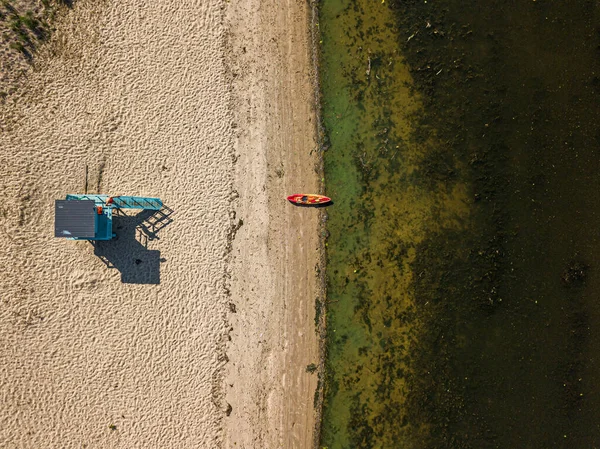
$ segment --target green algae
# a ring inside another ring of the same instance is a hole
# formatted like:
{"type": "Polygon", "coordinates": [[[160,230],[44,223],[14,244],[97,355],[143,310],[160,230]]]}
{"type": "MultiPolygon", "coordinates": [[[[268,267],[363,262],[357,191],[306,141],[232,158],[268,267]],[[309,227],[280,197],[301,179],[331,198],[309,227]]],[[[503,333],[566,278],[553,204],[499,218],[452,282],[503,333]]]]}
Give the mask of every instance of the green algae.
{"type": "Polygon", "coordinates": [[[345,4],[324,2],[321,8],[323,117],[330,147],[325,157],[328,194],[335,198],[335,206],[329,209],[328,268],[328,331],[330,335],[326,385],[323,445],[332,448],[391,447],[399,442],[408,442],[421,432],[409,421],[405,405],[408,395],[406,380],[411,368],[411,351],[418,322],[415,311],[412,264],[415,260],[417,248],[430,233],[462,229],[468,223],[467,190],[457,175],[460,168],[451,151],[425,123],[415,129],[414,122],[423,115],[421,99],[412,87],[412,79],[404,60],[397,50],[397,38],[390,10],[384,5],[368,1],[358,1],[345,4]]]}
{"type": "Polygon", "coordinates": [[[600,441],[600,396],[597,354],[600,336],[594,325],[600,318],[600,307],[594,296],[600,286],[593,272],[600,256],[600,234],[596,225],[600,204],[595,194],[600,186],[600,169],[597,95],[600,84],[598,13],[594,2],[551,2],[391,1],[387,2],[326,0],[321,3],[323,116],[330,146],[325,156],[327,191],[336,203],[328,212],[328,352],[322,446],[330,448],[383,448],[592,447],[600,441]]]}

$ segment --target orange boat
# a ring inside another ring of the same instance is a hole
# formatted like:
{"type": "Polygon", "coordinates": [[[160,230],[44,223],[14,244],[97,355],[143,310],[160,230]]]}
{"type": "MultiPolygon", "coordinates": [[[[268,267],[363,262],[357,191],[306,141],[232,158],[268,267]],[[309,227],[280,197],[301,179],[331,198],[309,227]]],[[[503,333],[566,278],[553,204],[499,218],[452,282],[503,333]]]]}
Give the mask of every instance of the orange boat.
{"type": "Polygon", "coordinates": [[[295,204],[306,205],[312,205],[323,204],[331,202],[331,198],[322,195],[312,194],[295,194],[287,197],[287,200],[295,204]]]}

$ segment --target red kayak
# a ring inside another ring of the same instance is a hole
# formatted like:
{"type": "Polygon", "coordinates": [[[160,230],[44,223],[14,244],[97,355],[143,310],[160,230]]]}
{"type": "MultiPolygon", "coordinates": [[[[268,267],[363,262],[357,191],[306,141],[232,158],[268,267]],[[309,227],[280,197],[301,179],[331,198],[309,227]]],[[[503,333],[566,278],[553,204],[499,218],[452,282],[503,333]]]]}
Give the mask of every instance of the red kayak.
{"type": "Polygon", "coordinates": [[[295,194],[287,197],[287,200],[295,204],[314,205],[327,203],[332,201],[330,198],[322,195],[312,194],[295,194]]]}

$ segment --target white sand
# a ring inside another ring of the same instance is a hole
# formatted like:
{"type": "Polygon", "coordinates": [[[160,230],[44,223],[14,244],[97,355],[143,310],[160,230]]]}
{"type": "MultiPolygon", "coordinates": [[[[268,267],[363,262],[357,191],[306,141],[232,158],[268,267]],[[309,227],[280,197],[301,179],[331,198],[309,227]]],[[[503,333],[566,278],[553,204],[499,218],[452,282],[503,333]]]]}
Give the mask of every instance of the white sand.
{"type": "Polygon", "coordinates": [[[317,290],[314,266],[318,259],[317,210],[295,209],[282,200],[286,193],[317,190],[314,158],[308,155],[315,145],[306,27],[306,4],[244,0],[228,6],[217,0],[144,1],[138,0],[101,1],[81,0],[63,22],[17,98],[13,96],[0,111],[0,415],[0,447],[241,448],[312,447],[314,420],[313,397],[317,376],[305,373],[306,364],[318,361],[313,319],[317,290]],[[89,168],[89,192],[157,196],[175,211],[172,222],[158,232],[158,239],[147,239],[131,218],[122,219],[119,239],[98,248],[117,268],[107,268],[89,243],[53,238],[54,200],[84,189],[86,164],[89,168]],[[240,217],[244,222],[231,247],[227,236],[240,217]],[[233,188],[240,197],[231,203],[233,188]]]}

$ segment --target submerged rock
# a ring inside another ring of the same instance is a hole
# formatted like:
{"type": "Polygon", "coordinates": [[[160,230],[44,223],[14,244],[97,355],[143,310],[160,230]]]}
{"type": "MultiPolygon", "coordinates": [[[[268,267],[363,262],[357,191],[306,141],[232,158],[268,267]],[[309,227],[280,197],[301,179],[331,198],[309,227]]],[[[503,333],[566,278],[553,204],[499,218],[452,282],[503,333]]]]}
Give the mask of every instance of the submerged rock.
{"type": "Polygon", "coordinates": [[[589,266],[581,262],[577,261],[572,261],[565,269],[562,274],[561,279],[564,285],[568,287],[581,283],[585,280],[589,266]]]}

